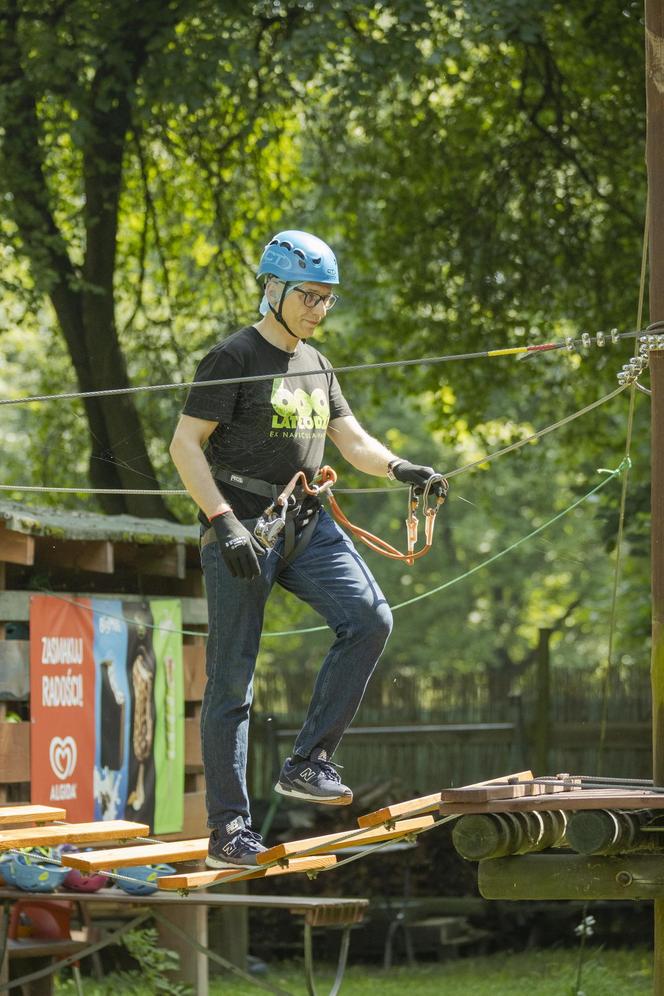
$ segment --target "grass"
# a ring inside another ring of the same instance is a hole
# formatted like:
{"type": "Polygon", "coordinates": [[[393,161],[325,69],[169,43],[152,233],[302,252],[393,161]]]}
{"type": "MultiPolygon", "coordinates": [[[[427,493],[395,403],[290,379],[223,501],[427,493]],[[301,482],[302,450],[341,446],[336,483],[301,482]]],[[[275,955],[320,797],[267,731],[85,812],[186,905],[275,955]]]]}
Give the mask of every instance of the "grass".
{"type": "MultiPolygon", "coordinates": [[[[547,949],[515,954],[501,954],[419,965],[412,969],[401,965],[386,972],[375,967],[349,967],[341,989],[341,996],[457,996],[576,996],[577,956],[576,951],[547,949]]],[[[633,996],[652,992],[652,953],[646,949],[627,951],[606,951],[589,948],[585,957],[580,992],[585,996],[633,996]]],[[[269,972],[264,978],[270,983],[298,996],[306,992],[302,966],[290,965],[269,972]]],[[[227,978],[220,982],[213,980],[210,996],[256,996],[260,989],[227,978]]],[[[329,993],[334,974],[329,971],[317,973],[316,983],[319,993],[329,993]]]]}
{"type": "MultiPolygon", "coordinates": [[[[373,966],[352,966],[347,969],[340,996],[478,996],[576,996],[577,951],[547,949],[515,954],[504,953],[481,957],[457,959],[442,963],[423,963],[411,969],[400,965],[387,971],[373,966]]],[[[652,952],[645,948],[629,950],[606,950],[588,947],[585,955],[579,996],[634,996],[652,992],[652,952]]],[[[303,968],[300,963],[279,963],[259,978],[296,996],[304,996],[306,989],[303,968]]],[[[211,979],[210,996],[256,996],[263,990],[228,975],[211,979]]],[[[101,985],[85,979],[84,996],[118,996],[118,989],[111,976],[101,985]]],[[[316,983],[319,994],[329,993],[335,973],[329,965],[317,973],[316,983]]],[[[154,996],[154,991],[133,986],[123,991],[134,996],[154,996]]],[[[76,991],[70,981],[58,984],[57,993],[68,996],[76,991]]]]}

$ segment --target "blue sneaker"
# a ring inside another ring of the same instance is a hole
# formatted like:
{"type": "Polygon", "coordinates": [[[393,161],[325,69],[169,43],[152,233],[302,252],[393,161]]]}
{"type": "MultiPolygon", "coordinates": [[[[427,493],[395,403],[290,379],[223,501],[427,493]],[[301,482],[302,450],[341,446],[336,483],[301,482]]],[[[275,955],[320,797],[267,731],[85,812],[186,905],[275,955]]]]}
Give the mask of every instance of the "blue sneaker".
{"type": "Polygon", "coordinates": [[[342,784],[339,774],[323,748],[315,748],[308,759],[295,761],[291,758],[287,758],[274,790],[280,794],[305,801],[338,806],[352,804],[353,794],[350,788],[342,784]]]}
{"type": "Polygon", "coordinates": [[[235,820],[231,821],[222,828],[213,829],[210,836],[208,853],[205,864],[210,868],[257,867],[257,855],[267,850],[261,841],[260,835],[246,827],[242,817],[238,816],[235,820]]]}

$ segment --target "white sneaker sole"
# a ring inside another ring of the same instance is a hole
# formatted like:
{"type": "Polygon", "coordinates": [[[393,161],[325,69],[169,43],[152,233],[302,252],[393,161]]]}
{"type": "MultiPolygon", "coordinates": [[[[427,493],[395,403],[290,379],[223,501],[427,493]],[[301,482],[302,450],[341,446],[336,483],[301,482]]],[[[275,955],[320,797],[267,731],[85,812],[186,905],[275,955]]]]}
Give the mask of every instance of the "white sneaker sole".
{"type": "Polygon", "coordinates": [[[287,797],[294,798],[311,803],[324,805],[341,806],[350,805],[353,800],[353,794],[326,798],[314,796],[295,789],[288,789],[277,783],[274,787],[274,791],[287,797]]]}
{"type": "Polygon", "coordinates": [[[215,858],[211,858],[208,856],[205,860],[206,867],[212,870],[220,870],[233,869],[244,870],[242,869],[260,870],[260,866],[256,864],[225,862],[215,858]]]}

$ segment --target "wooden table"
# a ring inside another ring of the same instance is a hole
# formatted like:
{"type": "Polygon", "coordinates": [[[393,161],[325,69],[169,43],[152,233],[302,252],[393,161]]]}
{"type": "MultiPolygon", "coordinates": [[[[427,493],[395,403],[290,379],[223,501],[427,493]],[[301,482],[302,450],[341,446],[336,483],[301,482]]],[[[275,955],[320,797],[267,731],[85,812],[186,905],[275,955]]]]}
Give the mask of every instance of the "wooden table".
{"type": "MultiPolygon", "coordinates": [[[[235,966],[207,947],[207,908],[212,907],[245,907],[269,909],[283,909],[294,915],[304,917],[304,965],[306,986],[311,996],[316,996],[312,927],[341,928],[342,934],[335,980],[328,996],[337,996],[346,967],[352,925],[362,922],[369,900],[353,898],[324,898],[293,896],[225,894],[200,890],[178,898],[160,892],[145,896],[129,895],[116,888],[103,889],[93,893],[72,892],[32,893],[6,887],[0,889],[0,901],[3,907],[2,923],[0,927],[0,965],[4,961],[6,950],[6,934],[11,901],[22,899],[65,899],[80,903],[110,903],[135,907],[137,915],[127,924],[107,935],[101,940],[23,979],[44,977],[116,941],[125,933],[152,917],[173,936],[173,949],[193,954],[199,961],[213,960],[245,981],[283,996],[284,991],[256,979],[235,966]],[[193,908],[200,910],[200,922],[196,924],[196,938],[180,926],[184,914],[193,908]]],[[[195,991],[198,996],[207,996],[207,973],[200,972],[195,991]]],[[[0,992],[7,992],[7,983],[0,983],[0,992]]],[[[17,987],[19,980],[13,980],[11,987],[17,987]]]]}

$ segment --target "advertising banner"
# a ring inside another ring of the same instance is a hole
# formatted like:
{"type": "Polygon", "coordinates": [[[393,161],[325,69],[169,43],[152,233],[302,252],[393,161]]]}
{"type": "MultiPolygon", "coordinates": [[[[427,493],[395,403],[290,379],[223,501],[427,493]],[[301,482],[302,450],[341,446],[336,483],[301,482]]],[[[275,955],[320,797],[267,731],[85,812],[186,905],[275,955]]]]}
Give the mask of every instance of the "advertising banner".
{"type": "Polygon", "coordinates": [[[30,611],[31,771],[32,800],[47,805],[63,805],[69,819],[85,821],[93,817],[93,775],[95,732],[95,669],[91,601],[77,598],[77,604],[46,596],[32,596],[30,611]]]}
{"type": "Polygon", "coordinates": [[[123,818],[149,824],[154,833],[176,832],[182,828],[184,779],[184,728],[181,606],[178,599],[158,599],[136,602],[97,598],[68,600],[51,596],[35,596],[31,601],[30,635],[31,651],[31,761],[33,802],[62,801],[69,819],[98,820],[123,818]],[[82,657],[81,674],[65,672],[60,682],[44,684],[44,669],[52,665],[39,662],[40,654],[49,658],[58,652],[67,657],[82,657]],[[68,769],[73,754],[77,759],[79,780],[72,790],[57,783],[63,780],[51,763],[44,762],[51,743],[60,772],[68,769]],[[75,794],[78,805],[74,811],[70,803],[75,794]]]}

